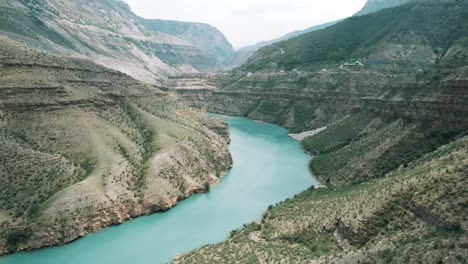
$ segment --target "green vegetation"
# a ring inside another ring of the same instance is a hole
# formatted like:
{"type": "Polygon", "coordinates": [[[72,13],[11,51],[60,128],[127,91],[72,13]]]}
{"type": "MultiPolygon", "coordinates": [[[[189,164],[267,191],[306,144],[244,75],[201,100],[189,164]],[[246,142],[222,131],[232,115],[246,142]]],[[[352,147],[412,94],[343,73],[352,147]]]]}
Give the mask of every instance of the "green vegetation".
{"type": "Polygon", "coordinates": [[[206,192],[210,192],[210,189],[211,187],[209,182],[205,182],[204,184],[204,188],[206,192]]]}
{"type": "Polygon", "coordinates": [[[32,234],[32,230],[30,229],[13,229],[6,234],[6,242],[7,246],[11,251],[15,251],[19,245],[26,243],[30,238],[32,234]]]}
{"type": "Polygon", "coordinates": [[[449,142],[462,133],[463,129],[455,129],[431,128],[421,124],[406,123],[401,120],[384,120],[374,115],[362,113],[352,114],[333,124],[325,131],[315,136],[304,140],[304,148],[313,153],[320,154],[311,163],[311,168],[314,173],[325,182],[332,185],[355,184],[374,178],[380,177],[402,166],[406,166],[413,161],[449,142]]]}

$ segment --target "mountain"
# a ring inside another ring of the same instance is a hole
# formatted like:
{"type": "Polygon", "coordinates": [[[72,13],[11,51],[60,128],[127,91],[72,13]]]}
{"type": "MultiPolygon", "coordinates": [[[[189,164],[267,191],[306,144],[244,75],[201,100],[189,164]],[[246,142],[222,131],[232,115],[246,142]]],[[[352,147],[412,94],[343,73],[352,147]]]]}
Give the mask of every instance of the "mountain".
{"type": "Polygon", "coordinates": [[[252,119],[280,124],[296,132],[319,129],[320,133],[302,140],[304,149],[315,156],[309,167],[321,184],[283,202],[269,207],[260,220],[233,231],[227,241],[203,247],[175,258],[173,263],[251,263],[459,263],[468,258],[466,244],[468,240],[467,202],[468,165],[468,1],[454,1],[417,0],[400,6],[349,18],[332,26],[260,49],[243,66],[227,73],[212,75],[189,75],[170,78],[166,88],[186,104],[213,112],[244,116],[252,119]]]}
{"type": "MultiPolygon", "coordinates": [[[[165,33],[166,27],[159,32],[156,25],[145,26],[141,22],[145,20],[132,13],[128,5],[121,1],[107,0],[99,0],[95,1],[87,0],[70,1],[48,0],[23,0],[19,1],[1,1],[0,6],[0,34],[7,36],[31,47],[45,51],[74,57],[91,59],[97,63],[128,74],[142,81],[153,83],[158,83],[168,75],[183,73],[210,72],[224,69],[224,58],[218,54],[229,54],[233,50],[218,31],[207,26],[191,25],[195,28],[199,28],[206,35],[200,36],[187,37],[188,41],[182,38],[165,33]],[[203,41],[203,37],[211,38],[203,41]],[[209,47],[205,43],[213,43],[209,47]],[[211,52],[210,48],[219,52],[211,52]]],[[[178,26],[185,28],[188,24],[177,24],[174,28],[178,26]]]]}
{"type": "MultiPolygon", "coordinates": [[[[433,64],[439,60],[444,60],[444,55],[452,55],[448,52],[452,45],[465,41],[462,36],[466,31],[464,11],[457,2],[453,1],[445,5],[448,9],[446,15],[454,16],[450,18],[430,18],[435,15],[440,16],[444,15],[441,9],[431,8],[435,3],[408,4],[401,8],[396,8],[367,15],[350,18],[326,30],[304,35],[294,39],[261,49],[243,66],[243,70],[291,70],[295,68],[299,69],[318,70],[333,65],[346,62],[347,59],[359,59],[363,63],[373,67],[392,67],[396,63],[404,64],[408,67],[419,67],[433,64]],[[406,43],[411,43],[411,47],[402,46],[406,43]],[[414,16],[407,15],[414,12],[414,16]],[[424,14],[423,10],[429,12],[424,14]]],[[[464,63],[463,59],[459,63],[464,63]]]]}
{"type": "MultiPolygon", "coordinates": [[[[334,21],[318,25],[302,30],[292,31],[294,32],[289,33],[282,37],[273,40],[260,42],[256,44],[242,48],[226,63],[232,69],[240,66],[246,62],[253,54],[261,48],[267,46],[284,41],[289,40],[307,33],[324,29],[338,23],[343,20],[334,21]]],[[[358,16],[376,12],[380,10],[405,4],[411,0],[369,0],[361,10],[353,16],[358,16]]]]}
{"type": "Polygon", "coordinates": [[[235,52],[232,45],[218,29],[207,24],[199,23],[192,23],[176,21],[153,19],[144,19],[140,18],[138,21],[149,29],[165,33],[169,35],[174,36],[187,41],[193,44],[202,51],[205,56],[213,58],[218,62],[222,63],[234,55],[235,52]]]}
{"type": "Polygon", "coordinates": [[[108,69],[86,60],[57,56],[34,50],[4,37],[0,38],[0,182],[0,254],[67,243],[85,235],[138,216],[168,209],[181,200],[196,192],[206,191],[207,184],[217,182],[220,174],[231,166],[226,125],[192,110],[177,102],[170,96],[151,85],[142,83],[120,72],[108,69]]]}
{"type": "Polygon", "coordinates": [[[252,55],[261,48],[275,43],[291,39],[306,33],[315,31],[323,29],[335,24],[340,21],[334,21],[315,26],[302,30],[298,30],[287,34],[279,38],[273,40],[267,41],[263,41],[256,44],[239,49],[226,63],[231,69],[238,67],[245,63],[251,55],[252,55]]]}

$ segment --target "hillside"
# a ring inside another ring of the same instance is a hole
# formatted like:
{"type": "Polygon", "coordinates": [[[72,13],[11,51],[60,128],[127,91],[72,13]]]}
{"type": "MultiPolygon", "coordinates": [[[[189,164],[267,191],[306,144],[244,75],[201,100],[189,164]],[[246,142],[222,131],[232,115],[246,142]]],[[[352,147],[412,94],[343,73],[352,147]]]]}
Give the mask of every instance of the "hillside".
{"type": "MultiPolygon", "coordinates": [[[[168,75],[183,73],[210,72],[223,69],[224,58],[206,51],[206,49],[215,49],[222,53],[229,54],[233,49],[225,40],[219,41],[221,33],[215,29],[209,28],[211,34],[196,36],[197,40],[193,42],[168,34],[153,27],[147,27],[141,23],[142,19],[133,14],[128,5],[124,2],[111,0],[102,0],[94,1],[88,0],[70,1],[48,0],[23,0],[19,1],[1,1],[0,6],[0,34],[11,38],[36,49],[63,55],[90,59],[99,64],[126,73],[139,80],[150,83],[158,83],[168,75]],[[211,47],[206,47],[203,43],[212,43],[211,47]],[[204,37],[211,38],[204,41],[204,37]]],[[[183,24],[179,26],[190,25],[195,27],[199,25],[183,24]]]]}
{"type": "Polygon", "coordinates": [[[226,125],[183,106],[155,87],[137,81],[122,73],[104,68],[89,61],[56,56],[34,50],[4,37],[0,37],[0,181],[0,254],[22,250],[62,244],[109,226],[120,223],[131,218],[170,208],[179,201],[194,193],[206,190],[208,184],[216,183],[220,174],[231,167],[231,159],[227,148],[226,125]]]}
{"type": "Polygon", "coordinates": [[[261,48],[276,43],[294,38],[307,33],[323,29],[335,24],[340,21],[334,21],[318,25],[302,30],[298,30],[287,34],[279,38],[267,41],[263,41],[240,49],[225,63],[230,69],[233,69],[240,66],[246,62],[249,58],[251,56],[257,51],[261,48]]]}
{"type": "Polygon", "coordinates": [[[365,5],[356,15],[364,15],[388,8],[394,7],[405,4],[411,1],[412,0],[368,0],[365,5]]]}

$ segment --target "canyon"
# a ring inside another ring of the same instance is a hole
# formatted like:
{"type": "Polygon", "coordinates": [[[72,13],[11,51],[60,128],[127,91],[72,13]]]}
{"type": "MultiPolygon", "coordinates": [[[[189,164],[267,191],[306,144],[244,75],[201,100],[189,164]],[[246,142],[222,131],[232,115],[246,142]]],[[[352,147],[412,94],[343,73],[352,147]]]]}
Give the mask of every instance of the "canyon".
{"type": "Polygon", "coordinates": [[[321,185],[270,206],[260,219],[233,231],[226,240],[176,255],[173,263],[395,263],[461,263],[468,258],[467,253],[468,117],[468,3],[464,0],[369,0],[362,10],[352,17],[298,32],[235,52],[221,32],[206,24],[146,19],[136,16],[125,3],[111,0],[62,2],[53,0],[25,0],[0,4],[0,37],[0,176],[2,180],[0,212],[0,252],[5,253],[67,243],[85,235],[138,216],[166,210],[193,194],[207,191],[233,166],[228,146],[230,136],[224,121],[206,116],[206,112],[243,117],[253,120],[281,125],[294,133],[317,131],[301,139],[303,149],[315,157],[308,166],[321,185]]]}

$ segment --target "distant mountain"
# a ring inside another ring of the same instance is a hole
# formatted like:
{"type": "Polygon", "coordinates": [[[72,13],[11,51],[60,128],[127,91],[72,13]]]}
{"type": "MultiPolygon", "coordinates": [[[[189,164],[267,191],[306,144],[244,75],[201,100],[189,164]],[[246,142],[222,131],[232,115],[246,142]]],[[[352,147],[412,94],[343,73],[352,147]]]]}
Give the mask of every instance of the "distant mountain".
{"type": "Polygon", "coordinates": [[[249,57],[262,47],[270,45],[279,42],[294,38],[303,34],[314,31],[323,29],[337,23],[342,20],[330,22],[323,24],[318,25],[302,30],[298,30],[287,34],[282,37],[273,40],[267,41],[263,41],[256,44],[239,49],[226,63],[231,69],[240,66],[247,61],[249,57]]]}
{"type": "Polygon", "coordinates": [[[217,29],[205,25],[159,21],[159,23],[148,21],[136,16],[125,2],[110,0],[83,0],[71,1],[49,0],[23,0],[19,1],[0,1],[0,34],[7,36],[31,47],[58,54],[92,59],[96,63],[121,71],[145,82],[158,83],[164,76],[182,73],[211,72],[224,69],[223,61],[232,53],[232,47],[217,29]]]}
{"type": "Polygon", "coordinates": [[[407,67],[422,67],[446,58],[443,56],[452,55],[448,51],[452,45],[464,42],[467,31],[465,23],[467,18],[463,16],[463,7],[454,0],[440,6],[448,9],[444,11],[437,8],[438,1],[430,1],[418,1],[393,9],[387,9],[364,16],[354,16],[324,30],[308,33],[293,39],[262,48],[252,56],[241,68],[248,71],[269,70],[273,71],[298,69],[307,70],[318,70],[337,64],[359,60],[368,66],[379,67],[391,67],[394,63],[403,64],[407,67]],[[442,20],[439,16],[449,16],[442,20]]]}
{"type": "Polygon", "coordinates": [[[150,19],[139,18],[138,21],[149,29],[156,31],[165,33],[169,35],[174,36],[187,41],[193,44],[207,56],[213,58],[218,62],[224,62],[232,56],[233,56],[235,52],[232,45],[220,31],[214,27],[210,25],[202,23],[195,23],[175,21],[168,20],[150,19]]]}

